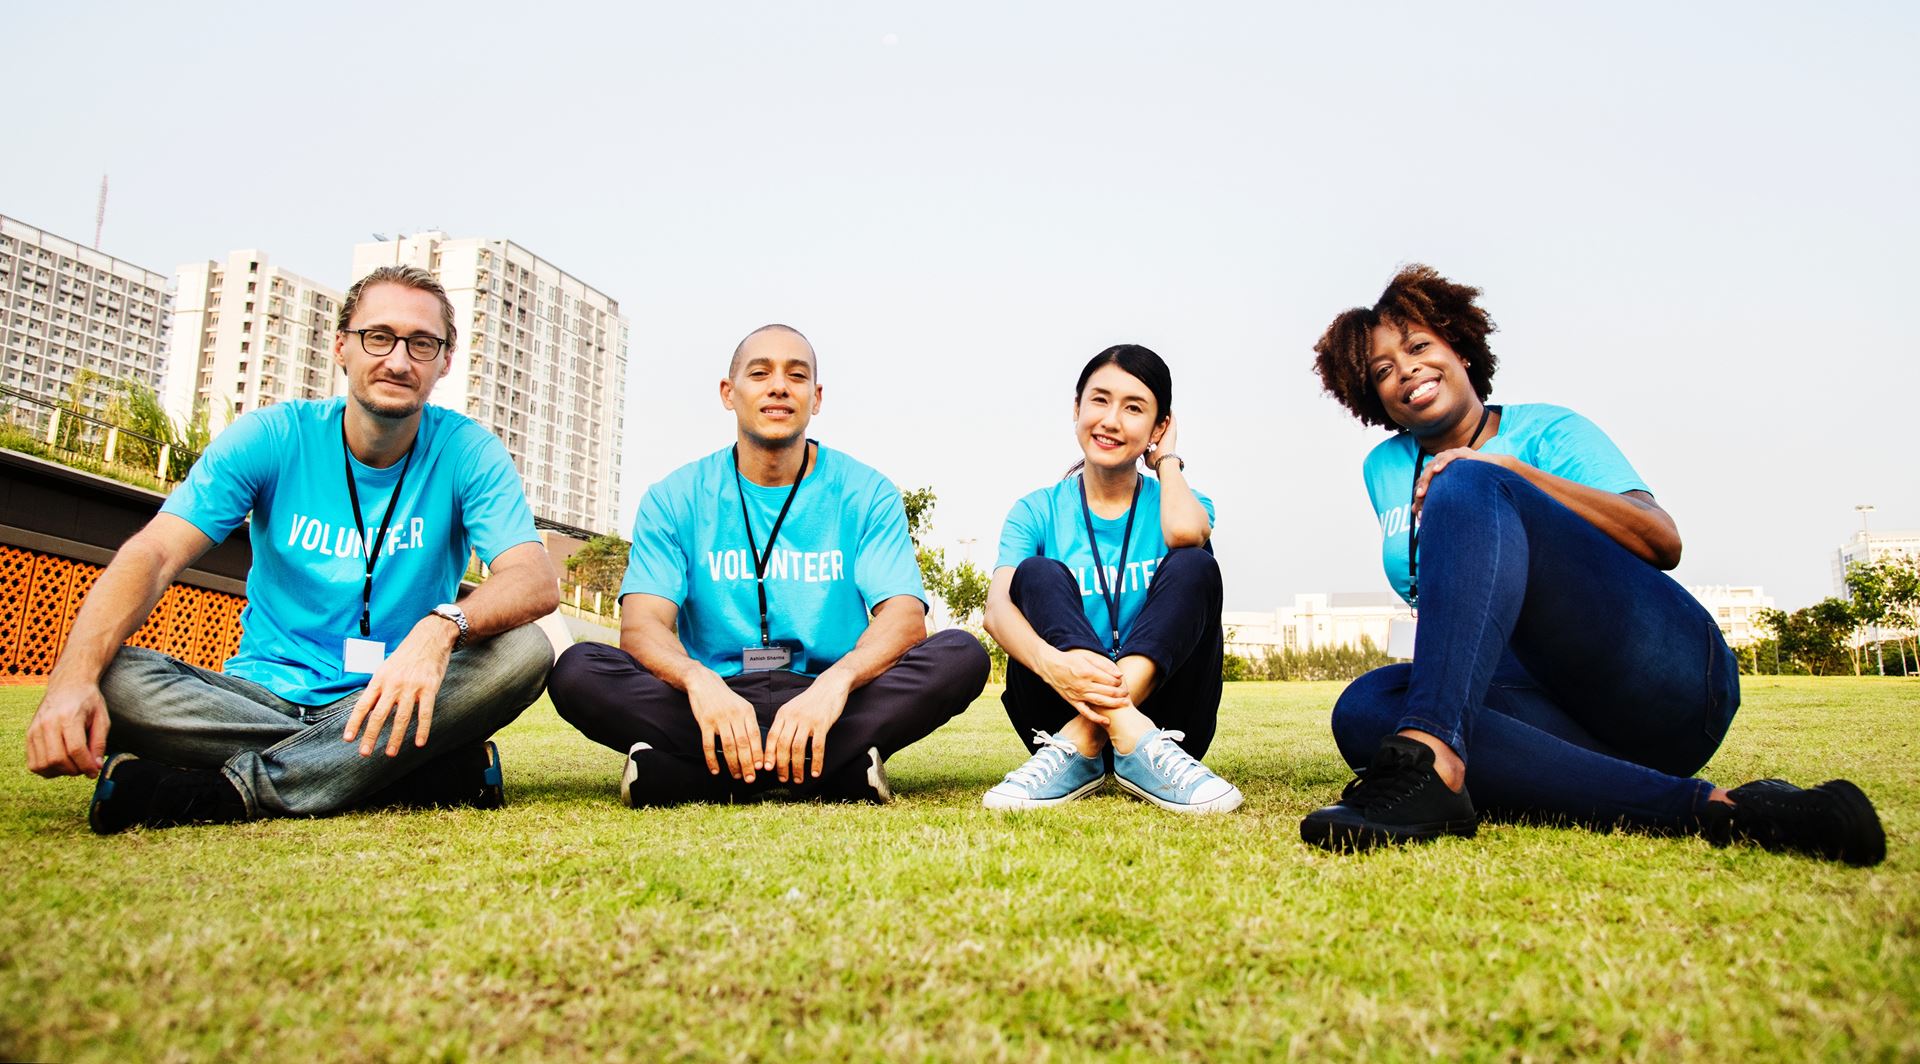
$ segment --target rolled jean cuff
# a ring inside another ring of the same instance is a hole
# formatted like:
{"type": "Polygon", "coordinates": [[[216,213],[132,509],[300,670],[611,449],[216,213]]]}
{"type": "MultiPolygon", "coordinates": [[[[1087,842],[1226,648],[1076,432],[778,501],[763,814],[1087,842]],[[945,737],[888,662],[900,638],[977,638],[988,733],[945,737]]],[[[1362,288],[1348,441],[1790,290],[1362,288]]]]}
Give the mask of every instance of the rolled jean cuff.
{"type": "Polygon", "coordinates": [[[1464,735],[1461,730],[1448,728],[1423,717],[1412,716],[1401,719],[1392,730],[1395,734],[1404,730],[1417,730],[1438,738],[1446,745],[1465,763],[1467,759],[1464,750],[1464,735]]]}
{"type": "Polygon", "coordinates": [[[247,820],[257,819],[260,815],[256,798],[246,774],[238,771],[229,763],[221,766],[219,770],[227,781],[231,784],[241,797],[247,820]]]}
{"type": "Polygon", "coordinates": [[[1694,793],[1690,803],[1690,812],[1696,820],[1711,801],[1712,792],[1716,789],[1714,784],[1710,781],[1702,779],[1694,779],[1689,781],[1694,787],[1694,793]]]}

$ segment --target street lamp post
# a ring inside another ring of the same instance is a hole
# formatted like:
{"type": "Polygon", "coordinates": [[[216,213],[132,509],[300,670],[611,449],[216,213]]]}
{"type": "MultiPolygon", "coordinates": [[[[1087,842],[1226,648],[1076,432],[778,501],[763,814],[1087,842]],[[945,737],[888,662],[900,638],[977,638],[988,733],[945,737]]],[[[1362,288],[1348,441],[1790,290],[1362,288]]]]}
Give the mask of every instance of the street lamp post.
{"type": "MultiPolygon", "coordinates": [[[[1866,564],[1872,565],[1873,561],[1870,532],[1868,526],[1868,515],[1875,511],[1876,507],[1870,504],[1860,504],[1853,508],[1861,515],[1862,525],[1862,545],[1866,564]]],[[[1878,675],[1885,677],[1884,662],[1876,621],[1870,624],[1870,632],[1874,645],[1878,675]]]]}

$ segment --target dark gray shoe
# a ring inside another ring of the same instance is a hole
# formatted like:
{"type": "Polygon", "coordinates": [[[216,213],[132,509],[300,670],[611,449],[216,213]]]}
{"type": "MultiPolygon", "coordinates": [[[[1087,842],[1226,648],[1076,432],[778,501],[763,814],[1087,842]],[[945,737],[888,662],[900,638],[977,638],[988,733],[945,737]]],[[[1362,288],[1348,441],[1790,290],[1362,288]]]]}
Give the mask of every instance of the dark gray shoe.
{"type": "Polygon", "coordinates": [[[1702,815],[1702,834],[1715,846],[1726,846],[1735,840],[1748,841],[1774,852],[1793,852],[1863,867],[1878,864],[1885,858],[1885,834],[1873,804],[1855,784],[1841,778],[1805,790],[1780,779],[1762,779],[1729,790],[1734,806],[1710,802],[1702,815]]]}
{"type": "Polygon", "coordinates": [[[1464,787],[1458,794],[1447,787],[1434,769],[1434,752],[1422,742],[1392,734],[1381,741],[1370,766],[1344,789],[1340,801],[1310,813],[1301,823],[1302,840],[1332,850],[1364,850],[1379,845],[1432,840],[1442,835],[1474,836],[1479,818],[1464,787]]]}
{"type": "Polygon", "coordinates": [[[859,759],[833,776],[822,780],[816,795],[823,801],[864,802],[879,805],[889,804],[893,797],[885,771],[884,762],[875,747],[868,747],[859,759]]]}
{"type": "Polygon", "coordinates": [[[144,760],[129,752],[111,755],[100,772],[89,809],[89,828],[101,835],[114,834],[133,826],[164,827],[195,823],[226,823],[247,819],[246,805],[238,790],[219,770],[178,768],[144,760]]]}

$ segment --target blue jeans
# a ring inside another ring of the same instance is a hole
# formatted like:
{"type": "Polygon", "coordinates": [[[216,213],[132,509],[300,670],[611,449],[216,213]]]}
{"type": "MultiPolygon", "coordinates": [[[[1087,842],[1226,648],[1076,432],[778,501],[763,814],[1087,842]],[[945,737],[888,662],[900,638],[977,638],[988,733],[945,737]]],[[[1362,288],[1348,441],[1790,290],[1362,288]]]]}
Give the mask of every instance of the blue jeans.
{"type": "Polygon", "coordinates": [[[1336,740],[1349,765],[1364,766],[1382,737],[1409,728],[1440,737],[1467,762],[1467,784],[1478,805],[1490,810],[1674,828],[1689,826],[1713,785],[1693,777],[1719,747],[1739,703],[1737,664],[1710,615],[1682,587],[1520,476],[1490,463],[1463,460],[1450,465],[1431,482],[1420,524],[1419,615],[1414,662],[1377,669],[1349,685],[1336,704],[1332,725],[1336,740]]]}
{"type": "Polygon", "coordinates": [[[551,645],[538,627],[528,623],[453,653],[436,698],[428,745],[414,746],[411,723],[399,754],[388,758],[382,744],[372,756],[360,757],[357,744],[343,741],[344,724],[359,700],[359,691],[321,707],[296,704],[249,680],[201,668],[144,648],[122,647],[99,682],[109,713],[108,751],[129,752],[177,767],[219,769],[241,794],[250,817],[323,815],[345,809],[449,751],[481,742],[513,720],[540,695],[553,659],[551,645]]]}
{"type": "MultiPolygon", "coordinates": [[[[1214,556],[1202,547],[1169,549],[1154,573],[1145,601],[1116,657],[1143,656],[1155,664],[1156,688],[1138,707],[1160,728],[1183,732],[1182,748],[1196,758],[1204,757],[1215,735],[1223,686],[1222,578],[1214,556]]],[[[1085,617],[1081,589],[1074,575],[1058,560],[1035,556],[1020,562],[1010,588],[1011,601],[1042,640],[1057,650],[1084,649],[1107,655],[1110,651],[1085,617]]],[[[1043,680],[1019,662],[1009,660],[1002,702],[1017,733],[1031,747],[1033,731],[1054,733],[1076,717],[1076,710],[1043,680]]]]}

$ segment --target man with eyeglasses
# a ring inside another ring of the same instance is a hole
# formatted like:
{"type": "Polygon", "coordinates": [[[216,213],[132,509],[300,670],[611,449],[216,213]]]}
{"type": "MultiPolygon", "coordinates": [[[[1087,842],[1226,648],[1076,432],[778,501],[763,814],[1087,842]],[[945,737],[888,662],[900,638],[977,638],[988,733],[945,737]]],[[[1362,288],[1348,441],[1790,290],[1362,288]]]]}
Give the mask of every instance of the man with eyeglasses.
{"type": "Polygon", "coordinates": [[[883,762],[966,708],[984,687],[991,663],[976,637],[956,628],[927,637],[925,592],[898,489],[874,469],[806,437],[823,395],[813,346],[790,326],[768,324],[737,345],[718,397],[736,420],[736,441],[679,469],[649,489],[639,508],[622,594],[620,646],[582,642],[564,651],[554,668],[549,691],[557,712],[588,737],[623,754],[621,797],[633,808],[735,800],[784,789],[793,797],[885,804],[892,797],[883,762]]]}
{"type": "Polygon", "coordinates": [[[278,816],[320,815],[373,804],[499,806],[505,798],[498,751],[489,738],[539,696],[552,661],[551,645],[531,622],[557,606],[557,581],[504,444],[474,421],[425,400],[449,368],[457,331],[444,289],[424,270],[382,266],[351,286],[340,312],[333,357],[346,375],[347,398],[289,401],[247,413],[217,437],[153,520],[119,550],[83,603],[27,734],[27,767],[45,777],[82,774],[97,778],[88,820],[94,832],[278,816]],[[253,559],[239,651],[219,673],[125,643],[184,568],[249,519],[253,559]],[[465,600],[454,601],[472,550],[492,566],[489,578],[465,600]]]}

